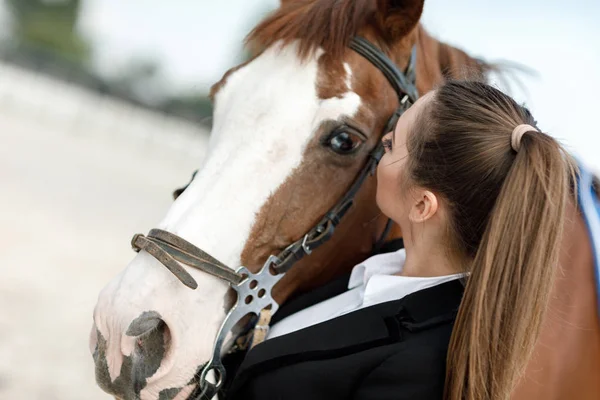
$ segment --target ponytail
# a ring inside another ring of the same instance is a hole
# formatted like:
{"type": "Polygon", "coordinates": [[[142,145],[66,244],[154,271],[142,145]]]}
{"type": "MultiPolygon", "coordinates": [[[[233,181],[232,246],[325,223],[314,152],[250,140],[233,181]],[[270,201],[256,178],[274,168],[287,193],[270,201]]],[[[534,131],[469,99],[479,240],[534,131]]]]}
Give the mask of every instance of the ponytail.
{"type": "Polygon", "coordinates": [[[509,398],[533,350],[548,301],[559,253],[559,248],[575,165],[557,141],[533,128],[536,124],[529,111],[498,90],[482,82],[449,82],[437,89],[431,99],[424,104],[409,133],[407,141],[407,182],[427,188],[441,196],[448,208],[448,249],[464,262],[469,276],[450,341],[446,372],[445,399],[450,400],[504,400],[509,398]]]}
{"type": "Polygon", "coordinates": [[[569,168],[565,168],[567,158],[558,143],[547,135],[531,131],[522,137],[520,147],[502,186],[476,254],[452,335],[447,363],[446,399],[453,400],[509,399],[513,390],[529,359],[539,332],[552,284],[552,278],[558,262],[560,243],[565,217],[565,209],[569,196],[569,168]]]}

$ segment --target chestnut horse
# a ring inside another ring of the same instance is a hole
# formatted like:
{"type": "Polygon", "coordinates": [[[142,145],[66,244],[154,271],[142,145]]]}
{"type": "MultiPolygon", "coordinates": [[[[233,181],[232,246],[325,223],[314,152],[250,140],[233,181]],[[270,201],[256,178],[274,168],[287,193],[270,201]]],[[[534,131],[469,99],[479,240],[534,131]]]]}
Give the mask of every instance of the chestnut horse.
{"type": "MultiPolygon", "coordinates": [[[[201,248],[229,266],[243,265],[255,273],[270,255],[276,254],[306,233],[348,189],[380,139],[384,126],[398,105],[398,99],[385,77],[371,63],[347,47],[351,38],[359,34],[378,46],[401,70],[407,66],[413,46],[417,47],[417,88],[422,95],[447,78],[462,77],[465,70],[480,75],[490,71],[491,66],[431,37],[419,24],[424,0],[283,0],[281,8],[256,27],[249,39],[258,52],[250,61],[228,71],[210,92],[215,106],[213,127],[206,160],[188,188],[175,202],[158,228],[174,233],[201,248]]],[[[195,269],[187,270],[199,286],[193,291],[183,285],[154,258],[142,250],[101,292],[95,311],[90,346],[95,358],[97,382],[105,391],[120,399],[187,399],[197,385],[197,372],[210,358],[216,334],[231,304],[229,287],[223,281],[195,269]]],[[[558,276],[551,306],[536,352],[516,392],[514,399],[600,399],[600,339],[592,267],[593,260],[586,228],[574,204],[570,209],[562,255],[562,273],[558,276]]],[[[295,265],[276,285],[274,296],[280,304],[294,294],[319,286],[346,272],[370,255],[388,220],[378,211],[375,200],[375,177],[366,180],[331,240],[295,265]]],[[[388,239],[402,237],[396,226],[392,228],[388,239]]]]}

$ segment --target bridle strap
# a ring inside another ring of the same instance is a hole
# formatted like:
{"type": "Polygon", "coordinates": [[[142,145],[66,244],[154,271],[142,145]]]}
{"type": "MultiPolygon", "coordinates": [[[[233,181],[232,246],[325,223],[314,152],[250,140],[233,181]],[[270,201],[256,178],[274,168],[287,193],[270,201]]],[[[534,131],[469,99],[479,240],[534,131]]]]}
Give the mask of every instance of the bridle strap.
{"type": "Polygon", "coordinates": [[[379,240],[375,243],[371,252],[372,255],[377,254],[380,252],[381,248],[385,245],[385,241],[388,235],[392,228],[394,222],[392,219],[388,218],[388,219],[381,235],[380,236],[379,240]]]}
{"type": "MultiPolygon", "coordinates": [[[[285,273],[291,269],[294,264],[328,241],[333,235],[336,228],[346,213],[352,207],[356,195],[367,178],[373,174],[384,152],[383,144],[379,142],[369,155],[367,162],[347,192],[321,220],[301,238],[291,244],[277,255],[273,268],[278,273],[285,273]]],[[[145,238],[140,234],[136,235],[133,241],[140,240],[140,245],[133,248],[150,248],[149,252],[154,256],[161,250],[165,251],[169,257],[162,254],[160,258],[168,263],[162,263],[181,280],[187,286],[191,287],[196,284],[192,277],[180,268],[175,268],[175,263],[171,259],[178,260],[206,272],[235,284],[240,282],[240,277],[232,275],[231,269],[190,243],[168,232],[157,230],[152,230],[146,239],[150,239],[157,246],[152,246],[138,238],[145,238]]],[[[349,47],[365,58],[381,71],[398,95],[399,105],[385,127],[385,133],[393,128],[397,119],[418,99],[418,92],[415,84],[416,68],[416,46],[413,46],[407,68],[403,75],[393,62],[380,50],[366,39],[361,37],[354,37],[349,44],[349,47]]],[[[376,243],[375,247],[381,246],[392,225],[389,219],[380,238],[376,243]]],[[[175,192],[175,198],[185,190],[187,185],[175,192]]]]}
{"type": "Polygon", "coordinates": [[[363,37],[354,37],[349,44],[349,47],[361,55],[370,62],[378,69],[382,72],[401,100],[404,95],[408,95],[413,103],[418,99],[418,90],[413,82],[416,71],[416,46],[413,46],[408,66],[404,75],[400,72],[395,64],[379,49],[363,37]]]}
{"type": "Polygon", "coordinates": [[[298,261],[329,240],[332,236],[337,226],[353,204],[354,198],[362,186],[367,177],[372,176],[384,152],[383,145],[379,142],[376,147],[370,154],[367,162],[352,185],[342,198],[321,220],[321,221],[299,240],[293,243],[280,253],[277,258],[281,261],[274,266],[276,273],[285,273],[298,261]]]}
{"type": "MultiPolygon", "coordinates": [[[[260,271],[253,273],[241,265],[235,272],[218,260],[175,234],[159,229],[152,229],[147,236],[136,234],[132,240],[132,246],[136,251],[145,250],[162,264],[185,285],[193,289],[198,287],[197,282],[179,263],[191,266],[230,283],[230,287],[237,293],[236,303],[229,311],[222,324],[215,340],[212,357],[199,373],[197,386],[191,398],[212,398],[218,391],[227,375],[221,359],[224,342],[235,325],[250,313],[261,317],[266,330],[269,315],[276,312],[279,306],[272,296],[272,290],[285,273],[298,261],[329,240],[344,216],[353,204],[355,197],[366,179],[374,173],[384,153],[383,145],[380,140],[370,153],[366,163],[348,190],[330,211],[307,233],[300,239],[290,245],[277,256],[270,256],[260,271]],[[214,370],[219,377],[216,383],[209,382],[206,377],[209,372],[214,370]]],[[[383,52],[364,38],[357,37],[352,39],[349,47],[364,57],[383,73],[398,95],[399,105],[387,124],[385,133],[392,129],[399,116],[404,112],[417,100],[418,94],[414,81],[416,66],[416,47],[413,48],[405,75],[402,74],[383,52]]],[[[376,248],[380,247],[392,226],[389,219],[381,237],[375,244],[376,248]]],[[[182,193],[185,187],[176,192],[176,196],[182,193]]]]}
{"type": "Polygon", "coordinates": [[[192,289],[196,289],[198,285],[194,279],[178,262],[195,268],[228,282],[233,285],[239,284],[245,277],[238,274],[221,262],[199,248],[178,236],[166,231],[158,229],[152,229],[147,236],[140,234],[136,234],[132,240],[132,248],[136,251],[145,250],[158,260],[184,284],[192,289]]]}
{"type": "MultiPolygon", "coordinates": [[[[383,144],[379,141],[377,145],[370,153],[366,164],[361,171],[350,188],[338,203],[307,233],[300,239],[290,245],[276,256],[280,261],[273,266],[277,273],[284,273],[290,270],[294,264],[329,240],[333,236],[335,229],[343,217],[353,204],[354,198],[362,186],[367,177],[373,175],[378,164],[384,153],[383,144]]],[[[405,75],[400,72],[387,56],[367,40],[361,37],[354,37],[348,46],[364,57],[382,72],[398,95],[399,105],[390,119],[385,129],[385,134],[393,128],[397,119],[418,99],[418,92],[413,81],[415,76],[416,66],[416,46],[413,47],[405,75]]],[[[391,221],[388,220],[380,239],[376,242],[375,247],[379,247],[391,229],[391,221]]]]}

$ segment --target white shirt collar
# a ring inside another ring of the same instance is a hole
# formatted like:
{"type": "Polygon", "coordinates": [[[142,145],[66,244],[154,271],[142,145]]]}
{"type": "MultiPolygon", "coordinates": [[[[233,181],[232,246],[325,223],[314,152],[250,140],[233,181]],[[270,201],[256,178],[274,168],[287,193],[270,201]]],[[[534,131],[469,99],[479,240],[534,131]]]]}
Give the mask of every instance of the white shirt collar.
{"type": "Polygon", "coordinates": [[[366,307],[388,301],[396,300],[404,297],[414,292],[456,279],[464,277],[467,274],[461,273],[443,276],[425,277],[408,277],[396,275],[402,271],[406,258],[406,253],[405,249],[401,249],[395,252],[382,254],[374,256],[357,265],[353,269],[349,280],[348,289],[355,289],[359,291],[362,298],[362,307],[366,307]]]}
{"type": "Polygon", "coordinates": [[[355,266],[352,271],[348,285],[348,291],[311,306],[287,317],[273,326],[270,331],[269,338],[275,337],[299,330],[369,306],[381,303],[400,299],[410,294],[463,276],[462,274],[424,278],[406,277],[396,275],[401,272],[405,262],[406,256],[405,249],[397,251],[374,256],[355,266]]]}
{"type": "Polygon", "coordinates": [[[401,249],[394,252],[376,255],[371,257],[354,267],[351,273],[348,285],[348,289],[352,289],[362,285],[366,285],[374,275],[395,275],[401,272],[405,262],[406,257],[406,253],[405,249],[401,249]]]}

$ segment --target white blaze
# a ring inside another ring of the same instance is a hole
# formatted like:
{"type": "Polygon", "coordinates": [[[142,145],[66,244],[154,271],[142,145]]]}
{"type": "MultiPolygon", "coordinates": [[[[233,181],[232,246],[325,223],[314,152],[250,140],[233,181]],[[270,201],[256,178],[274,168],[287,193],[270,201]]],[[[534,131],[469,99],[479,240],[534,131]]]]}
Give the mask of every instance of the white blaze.
{"type": "MultiPolygon", "coordinates": [[[[350,91],[340,97],[322,100],[318,98],[316,86],[320,51],[307,61],[298,60],[295,44],[285,47],[273,46],[249,64],[232,74],[216,96],[213,127],[207,158],[192,184],[173,205],[159,227],[179,235],[233,268],[240,266],[240,257],[258,213],[271,194],[275,192],[301,163],[306,146],[322,122],[355,115],[361,103],[359,95],[350,91]]],[[[129,340],[122,338],[130,322],[144,311],[157,311],[171,329],[172,340],[171,347],[159,369],[142,392],[142,399],[157,399],[160,390],[173,387],[183,387],[189,382],[198,367],[210,358],[214,337],[224,317],[224,296],[228,287],[223,281],[191,268],[187,268],[200,285],[195,291],[185,287],[163,266],[143,251],[102,291],[95,313],[96,325],[114,352],[109,354],[112,379],[117,377],[121,362],[117,350],[131,352],[129,340]]],[[[347,76],[343,77],[350,88],[351,74],[349,67],[345,65],[347,76]]]]}

